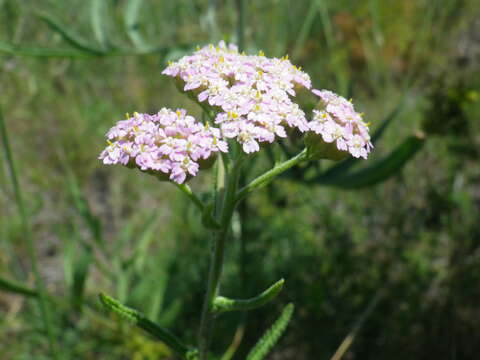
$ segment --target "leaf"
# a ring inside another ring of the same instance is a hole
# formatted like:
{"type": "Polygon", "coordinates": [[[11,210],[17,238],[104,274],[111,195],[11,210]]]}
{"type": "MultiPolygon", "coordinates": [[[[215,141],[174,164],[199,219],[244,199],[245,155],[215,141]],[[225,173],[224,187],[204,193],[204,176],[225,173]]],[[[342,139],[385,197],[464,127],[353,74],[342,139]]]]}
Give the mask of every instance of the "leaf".
{"type": "Polygon", "coordinates": [[[32,47],[17,46],[9,44],[5,42],[0,41],[0,52],[8,53],[9,54],[19,56],[49,57],[74,58],[83,58],[90,57],[93,55],[87,52],[69,49],[50,48],[32,47]]]}
{"type": "Polygon", "coordinates": [[[409,137],[386,157],[365,168],[338,178],[333,182],[317,181],[322,184],[334,186],[346,189],[356,189],[375,185],[386,180],[390,177],[398,173],[409,160],[422,148],[425,141],[423,135],[414,135],[409,137]]]}
{"type": "Polygon", "coordinates": [[[22,295],[29,297],[38,297],[38,295],[37,291],[26,286],[0,277],[0,289],[6,291],[22,295]]]}
{"type": "Polygon", "coordinates": [[[123,318],[131,322],[137,326],[163,342],[173,350],[180,356],[185,359],[192,357],[196,350],[189,348],[183,344],[172,334],[167,330],[149,320],[139,312],[124,305],[106,294],[101,293],[99,296],[101,302],[107,310],[114,312],[123,318]]]}
{"type": "Polygon", "coordinates": [[[105,53],[104,51],[95,47],[90,44],[84,39],[66,29],[55,19],[48,14],[44,13],[37,13],[36,15],[50,27],[54,31],[60,34],[64,40],[76,48],[95,55],[104,55],[105,53]]]}
{"type": "Polygon", "coordinates": [[[294,305],[291,303],[285,307],[280,316],[272,326],[262,337],[248,355],[246,359],[249,360],[261,360],[265,358],[273,347],[278,341],[285,330],[289,323],[294,310],[294,305]]]}
{"type": "Polygon", "coordinates": [[[284,279],[281,279],[257,296],[249,299],[232,299],[221,296],[217,296],[214,300],[213,305],[213,312],[220,313],[230,311],[244,311],[248,310],[255,309],[264,305],[270,301],[277,296],[282,289],[284,284],[284,279]]]}
{"type": "Polygon", "coordinates": [[[83,305],[84,299],[84,294],[85,286],[88,275],[89,269],[93,259],[92,249],[83,247],[78,249],[80,253],[77,260],[73,263],[73,280],[71,290],[71,300],[74,307],[79,311],[83,305]]]}
{"type": "Polygon", "coordinates": [[[125,6],[124,17],[125,30],[133,45],[138,49],[144,49],[148,48],[148,46],[143,39],[139,30],[139,24],[138,17],[143,0],[129,0],[125,6]]]}
{"type": "Polygon", "coordinates": [[[134,261],[133,265],[136,271],[140,273],[144,270],[145,263],[149,252],[148,252],[150,244],[154,238],[154,234],[155,230],[154,226],[158,217],[158,213],[153,212],[149,218],[144,223],[135,244],[138,244],[135,249],[134,261]]]}
{"type": "Polygon", "coordinates": [[[87,201],[82,193],[77,181],[68,166],[66,170],[68,184],[71,196],[72,196],[75,207],[85,222],[89,229],[92,235],[95,242],[100,246],[104,246],[104,243],[102,231],[102,226],[100,218],[93,214],[91,211],[87,201]]]}
{"type": "Polygon", "coordinates": [[[107,13],[106,9],[107,3],[105,0],[91,0],[90,7],[90,17],[92,29],[95,37],[98,43],[104,48],[108,45],[107,42],[108,42],[106,28],[107,13]]]}

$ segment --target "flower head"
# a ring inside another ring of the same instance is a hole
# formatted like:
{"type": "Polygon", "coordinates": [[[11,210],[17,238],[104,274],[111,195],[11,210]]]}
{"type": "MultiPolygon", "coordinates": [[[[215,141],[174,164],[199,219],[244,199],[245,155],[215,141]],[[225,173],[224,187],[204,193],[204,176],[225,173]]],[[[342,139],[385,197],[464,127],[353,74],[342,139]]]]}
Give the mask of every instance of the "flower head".
{"type": "Polygon", "coordinates": [[[238,52],[236,46],[220,42],[218,46],[210,45],[199,49],[190,56],[186,56],[175,62],[168,65],[162,73],[180,80],[184,91],[194,92],[199,102],[206,102],[218,112],[214,122],[219,125],[224,137],[234,138],[242,144],[243,150],[247,153],[259,151],[261,142],[272,143],[276,137],[286,137],[285,128],[293,128],[303,132],[309,129],[305,114],[291,98],[296,94],[295,90],[302,87],[310,90],[311,84],[309,76],[298,68],[292,65],[288,58],[266,58],[262,52],[257,55],[248,55],[238,52]]]}
{"type": "Polygon", "coordinates": [[[344,98],[328,90],[319,90],[313,89],[312,92],[320,98],[319,109],[313,111],[313,118],[309,125],[310,130],[314,133],[321,136],[322,140],[326,143],[332,143],[340,153],[339,157],[348,153],[357,158],[361,157],[366,159],[373,146],[370,140],[368,126],[362,119],[362,115],[355,111],[352,103],[344,98]]]}
{"type": "Polygon", "coordinates": [[[217,151],[228,152],[227,143],[221,139],[219,130],[197,122],[192,116],[187,115],[185,110],[181,109],[174,111],[164,108],[154,115],[135,113],[133,117],[120,121],[106,133],[108,145],[99,157],[106,164],[120,164],[132,167],[136,167],[143,171],[155,174],[163,174],[168,175],[170,179],[180,184],[184,182],[188,176],[195,176],[200,168],[200,161],[210,159],[217,151]]]}

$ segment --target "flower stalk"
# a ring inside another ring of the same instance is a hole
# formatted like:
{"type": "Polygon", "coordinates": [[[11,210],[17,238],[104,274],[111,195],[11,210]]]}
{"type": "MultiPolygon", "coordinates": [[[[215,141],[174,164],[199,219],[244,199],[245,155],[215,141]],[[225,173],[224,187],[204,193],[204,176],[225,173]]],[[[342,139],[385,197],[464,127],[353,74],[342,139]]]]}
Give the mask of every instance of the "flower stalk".
{"type": "Polygon", "coordinates": [[[305,149],[292,158],[282,163],[277,165],[273,168],[255,179],[238,191],[235,201],[238,202],[240,201],[253,191],[267,185],[272,181],[278,176],[292,167],[308,159],[308,154],[307,149],[305,149]]]}
{"type": "Polygon", "coordinates": [[[215,314],[214,305],[215,300],[219,293],[220,283],[223,268],[225,247],[228,236],[231,221],[236,205],[235,197],[237,189],[238,178],[241,165],[241,159],[238,159],[233,165],[230,173],[225,173],[226,183],[226,187],[220,212],[220,230],[214,234],[214,245],[210,267],[206,293],[201,318],[199,337],[199,342],[200,360],[206,360],[208,355],[208,349],[210,344],[215,314]]]}

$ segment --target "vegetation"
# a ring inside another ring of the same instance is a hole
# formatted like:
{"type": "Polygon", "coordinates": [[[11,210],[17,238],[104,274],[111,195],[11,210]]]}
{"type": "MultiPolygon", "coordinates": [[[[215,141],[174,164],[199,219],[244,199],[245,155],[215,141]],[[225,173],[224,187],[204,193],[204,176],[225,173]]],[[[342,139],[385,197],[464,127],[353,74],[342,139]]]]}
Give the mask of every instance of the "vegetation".
{"type": "MultiPolygon", "coordinates": [[[[159,74],[167,62],[178,58],[200,45],[224,39],[242,43],[249,54],[262,49],[269,57],[288,55],[311,74],[315,87],[335,89],[345,97],[353,97],[376,135],[374,157],[363,163],[348,160],[297,168],[242,203],[233,218],[233,241],[227,253],[224,293],[253,295],[283,277],[285,286],[272,305],[249,314],[227,313],[215,330],[214,353],[229,348],[222,359],[256,359],[248,352],[255,347],[269,350],[268,342],[257,342],[268,329],[274,334],[292,318],[283,338],[269,355],[273,359],[473,359],[480,349],[479,273],[480,147],[480,77],[479,4],[472,0],[337,1],[315,0],[210,1],[204,0],[151,1],[131,0],[92,1],[0,0],[0,102],[2,117],[2,164],[0,175],[0,345],[4,359],[71,359],[174,359],[174,350],[130,323],[104,310],[97,294],[104,292],[135,310],[193,344],[196,340],[210,244],[195,207],[171,185],[116,167],[105,169],[97,158],[103,146],[104,132],[127,111],[155,112],[166,102],[200,115],[202,109],[178,94],[173,83],[159,74]]],[[[274,147],[253,161],[243,184],[300,148],[293,141],[274,147]]],[[[204,173],[190,185],[206,196],[211,177],[204,173]]]]}

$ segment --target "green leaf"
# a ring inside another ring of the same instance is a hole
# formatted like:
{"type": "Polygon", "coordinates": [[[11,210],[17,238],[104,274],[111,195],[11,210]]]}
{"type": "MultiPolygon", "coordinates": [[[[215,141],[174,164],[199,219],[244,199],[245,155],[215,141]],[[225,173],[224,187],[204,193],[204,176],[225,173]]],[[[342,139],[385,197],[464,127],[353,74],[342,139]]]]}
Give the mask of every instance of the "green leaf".
{"type": "Polygon", "coordinates": [[[125,6],[124,17],[125,30],[129,38],[134,46],[138,49],[144,49],[148,48],[148,46],[143,39],[139,30],[140,26],[139,25],[138,17],[143,0],[129,0],[125,6]]]}
{"type": "Polygon", "coordinates": [[[0,52],[8,53],[9,54],[19,56],[49,57],[72,58],[86,58],[92,56],[92,54],[87,52],[69,49],[49,48],[29,47],[12,45],[5,42],[0,41],[0,52]]]}
{"type": "Polygon", "coordinates": [[[151,243],[154,238],[155,230],[154,226],[158,217],[158,213],[154,212],[147,219],[144,223],[137,238],[135,242],[137,244],[135,248],[133,267],[139,273],[143,272],[146,261],[149,254],[149,247],[151,243]]]}
{"type": "Polygon", "coordinates": [[[76,250],[80,252],[77,259],[73,265],[73,280],[71,290],[71,300],[72,304],[77,310],[81,310],[84,300],[84,294],[85,286],[88,276],[89,269],[93,259],[93,255],[91,247],[82,247],[76,250]]]}
{"type": "Polygon", "coordinates": [[[184,359],[192,359],[197,350],[189,348],[183,344],[172,334],[167,330],[161,327],[148,319],[138,311],[130,308],[122,304],[108,295],[101,293],[99,296],[101,302],[106,309],[115,313],[139,327],[153,336],[163,342],[184,359]]]}
{"type": "Polygon", "coordinates": [[[89,229],[92,235],[95,242],[100,246],[104,246],[104,243],[102,231],[102,224],[100,218],[93,214],[89,206],[75,177],[71,171],[70,168],[66,167],[66,172],[69,190],[73,200],[75,207],[85,222],[89,229]]]}
{"type": "Polygon", "coordinates": [[[409,137],[386,157],[369,166],[355,172],[339,177],[333,182],[326,182],[321,180],[316,182],[326,185],[330,185],[346,189],[356,189],[375,185],[388,179],[398,173],[409,160],[422,148],[425,141],[423,135],[414,135],[409,137]]]}
{"type": "Polygon", "coordinates": [[[285,307],[280,316],[272,326],[262,337],[257,343],[247,356],[247,360],[261,360],[265,358],[273,347],[276,344],[288,325],[294,310],[294,305],[290,303],[285,307]]]}
{"type": "Polygon", "coordinates": [[[102,48],[105,48],[108,44],[107,34],[106,30],[107,12],[107,1],[103,0],[91,0],[90,7],[90,17],[92,29],[94,34],[95,38],[102,48]]]}
{"type": "Polygon", "coordinates": [[[38,297],[38,295],[37,291],[26,286],[0,277],[0,289],[5,291],[14,293],[22,295],[29,297],[38,297]]]}
{"type": "Polygon", "coordinates": [[[82,38],[77,35],[66,29],[55,19],[48,14],[44,13],[37,13],[36,15],[50,27],[54,31],[60,34],[64,40],[73,46],[80,50],[96,55],[104,55],[105,53],[104,51],[95,47],[88,43],[88,41],[82,38]]]}
{"type": "Polygon", "coordinates": [[[257,296],[253,298],[247,299],[232,299],[221,296],[217,296],[214,300],[213,305],[213,312],[220,313],[230,311],[244,311],[248,310],[255,309],[264,305],[270,301],[277,296],[282,289],[284,284],[284,279],[281,279],[257,296]]]}

